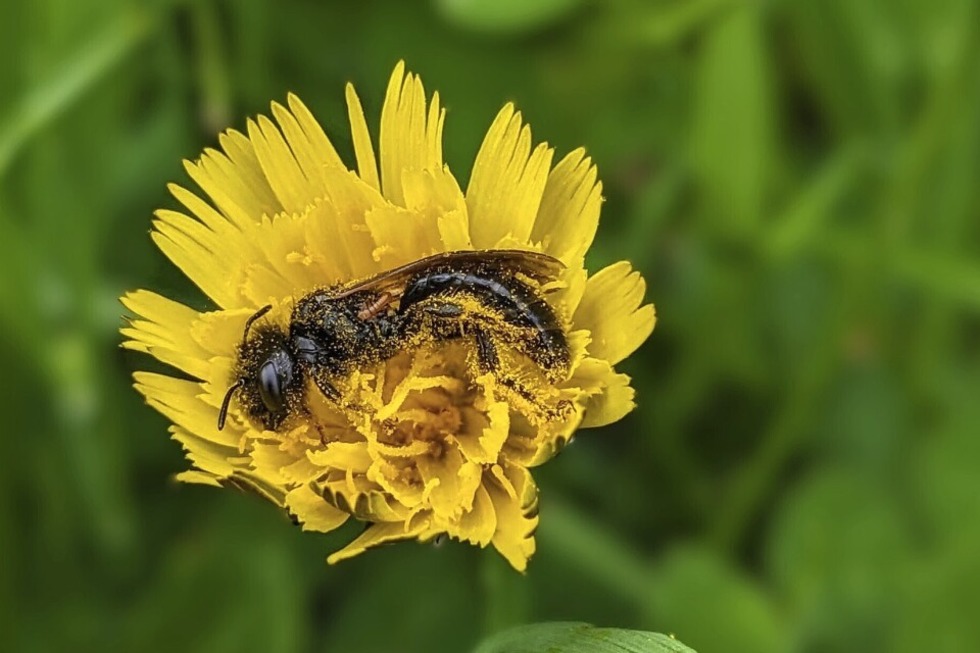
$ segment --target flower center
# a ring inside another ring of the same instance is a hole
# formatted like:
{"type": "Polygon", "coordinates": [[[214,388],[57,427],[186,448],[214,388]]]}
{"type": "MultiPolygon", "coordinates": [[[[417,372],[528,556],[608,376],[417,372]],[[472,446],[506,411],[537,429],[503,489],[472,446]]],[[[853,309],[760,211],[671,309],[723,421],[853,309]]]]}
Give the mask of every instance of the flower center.
{"type": "Polygon", "coordinates": [[[460,432],[463,426],[463,420],[461,412],[448,392],[441,388],[434,388],[409,398],[398,412],[383,423],[379,435],[379,443],[396,447],[411,447],[417,443],[424,443],[428,445],[427,454],[437,459],[443,455],[447,438],[460,432]]]}

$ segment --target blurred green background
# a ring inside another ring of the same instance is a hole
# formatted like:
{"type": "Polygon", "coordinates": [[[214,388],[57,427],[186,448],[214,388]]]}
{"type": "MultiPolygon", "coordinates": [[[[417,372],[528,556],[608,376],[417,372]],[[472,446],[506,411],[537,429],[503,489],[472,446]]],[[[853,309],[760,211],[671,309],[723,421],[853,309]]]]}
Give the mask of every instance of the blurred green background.
{"type": "Polygon", "coordinates": [[[703,653],[980,651],[980,10],[973,0],[441,0],[430,2],[163,2],[16,0],[0,9],[0,406],[5,424],[0,479],[0,649],[15,651],[468,651],[485,635],[522,622],[565,619],[668,632],[703,653]],[[598,164],[607,199],[590,267],[629,257],[644,272],[661,318],[652,339],[623,367],[634,376],[640,407],[620,425],[581,433],[574,445],[535,474],[542,492],[538,551],[525,578],[511,571],[497,555],[455,543],[386,547],[332,568],[323,556],[355,535],[355,526],[327,536],[303,534],[265,502],[233,492],[177,485],[169,478],[186,466],[162,419],[130,389],[129,373],[151,362],[118,349],[122,291],[146,286],[205,309],[204,298],[153,248],[148,235],[152,210],[175,205],[164,184],[187,181],[179,162],[216,143],[216,134],[297,91],[352,162],[342,84],[355,82],[374,126],[390,71],[400,57],[448,104],[446,158],[463,181],[486,128],[502,103],[515,99],[539,138],[565,152],[584,143],[598,164]]]}

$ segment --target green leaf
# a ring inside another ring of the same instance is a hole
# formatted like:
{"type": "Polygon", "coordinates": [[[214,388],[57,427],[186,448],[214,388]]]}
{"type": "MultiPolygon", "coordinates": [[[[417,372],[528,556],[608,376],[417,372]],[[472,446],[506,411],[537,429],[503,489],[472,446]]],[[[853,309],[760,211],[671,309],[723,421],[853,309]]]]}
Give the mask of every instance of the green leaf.
{"type": "Polygon", "coordinates": [[[589,624],[573,622],[551,622],[518,627],[493,636],[479,645],[474,653],[690,653],[694,651],[671,637],[659,633],[613,628],[598,628],[589,624]]]}

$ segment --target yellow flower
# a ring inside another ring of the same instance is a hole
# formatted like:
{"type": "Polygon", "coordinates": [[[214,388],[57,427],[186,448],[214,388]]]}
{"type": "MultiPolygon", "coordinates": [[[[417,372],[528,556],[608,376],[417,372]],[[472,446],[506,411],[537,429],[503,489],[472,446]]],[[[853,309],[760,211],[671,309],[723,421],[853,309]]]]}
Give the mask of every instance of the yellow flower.
{"type": "Polygon", "coordinates": [[[421,81],[398,64],[391,78],[381,115],[378,157],[354,87],[345,90],[358,170],[349,170],[309,111],[295,95],[284,105],[272,104],[273,121],[263,116],[247,124],[247,135],[231,130],[219,136],[221,151],[210,149],[185,168],[204,196],[172,184],[170,190],[186,211],[159,210],[151,237],[157,245],[219,308],[201,313],[145,289],[121,298],[134,317],[123,331],[125,347],[146,352],[184,373],[178,377],[148,372],[135,372],[135,388],[173,423],[170,431],[185,449],[193,468],[178,475],[181,481],[250,489],[289,512],[307,530],[327,532],[353,517],[369,524],[362,534],[327,561],[346,559],[382,542],[409,539],[429,540],[443,534],[484,547],[491,544],[519,571],[536,549],[537,489],[529,470],[550,458],[581,427],[596,427],[619,420],[634,407],[630,379],[613,368],[648,338],[655,321],[653,305],[641,306],[646,283],[625,261],[588,276],[583,259],[596,231],[602,198],[595,167],[579,148],[552,166],[553,150],[545,144],[533,145],[530,129],[510,103],[496,116],[477,155],[465,194],[441,157],[445,112],[436,93],[428,102],[421,81]],[[478,374],[470,363],[474,343],[461,339],[409,348],[374,368],[356,370],[342,388],[343,401],[330,401],[310,383],[303,417],[274,432],[252,423],[233,400],[225,429],[217,428],[218,411],[233,378],[245,321],[265,304],[274,308],[262,319],[286,329],[295,303],[314,290],[356,280],[443,251],[522,248],[558,258],[566,267],[545,296],[563,324],[570,348],[571,372],[557,385],[546,381],[515,353],[502,350],[535,394],[533,402],[505,390],[492,373],[478,374]]]}

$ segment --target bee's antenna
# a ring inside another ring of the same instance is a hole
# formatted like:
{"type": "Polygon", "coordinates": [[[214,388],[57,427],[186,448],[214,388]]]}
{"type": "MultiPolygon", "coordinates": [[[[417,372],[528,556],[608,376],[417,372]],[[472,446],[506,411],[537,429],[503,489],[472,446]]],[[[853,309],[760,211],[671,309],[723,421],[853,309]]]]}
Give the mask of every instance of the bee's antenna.
{"type": "Polygon", "coordinates": [[[261,318],[272,309],[272,305],[266,305],[261,308],[246,321],[243,336],[243,340],[247,339],[249,331],[254,322],[261,318]]]}
{"type": "Polygon", "coordinates": [[[231,400],[234,393],[244,385],[244,380],[239,379],[229,388],[224,397],[221,406],[218,417],[217,427],[219,431],[223,430],[231,400]]]}

